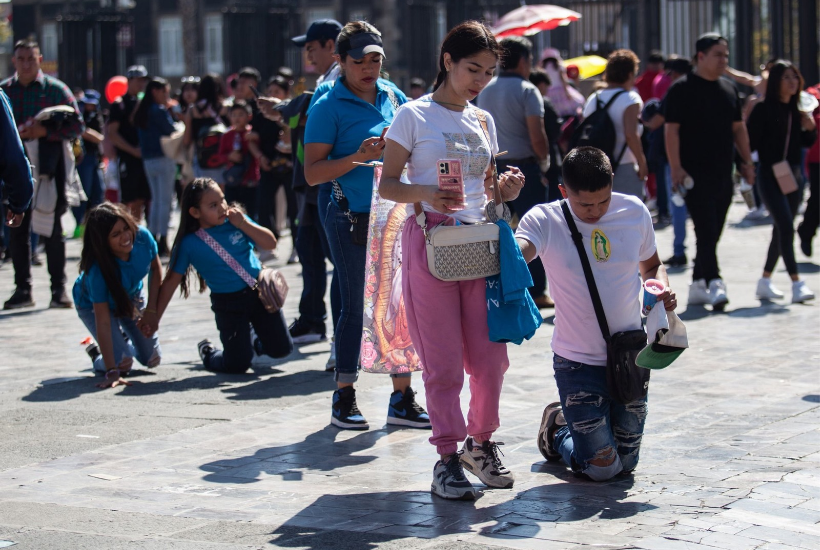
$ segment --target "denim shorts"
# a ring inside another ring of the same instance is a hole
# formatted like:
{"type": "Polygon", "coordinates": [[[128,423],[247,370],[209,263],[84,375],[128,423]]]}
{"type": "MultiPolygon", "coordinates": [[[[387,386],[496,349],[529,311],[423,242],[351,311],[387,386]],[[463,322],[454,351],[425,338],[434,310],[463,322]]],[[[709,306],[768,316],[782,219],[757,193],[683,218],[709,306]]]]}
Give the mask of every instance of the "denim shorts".
{"type": "Polygon", "coordinates": [[[611,400],[608,392],[605,366],[589,365],[567,359],[556,354],[553,365],[556,381],[567,426],[555,432],[554,448],[572,468],[574,472],[584,475],[595,481],[604,481],[622,472],[631,472],[637,466],[640,448],[648,407],[646,398],[624,405],[611,400]]]}

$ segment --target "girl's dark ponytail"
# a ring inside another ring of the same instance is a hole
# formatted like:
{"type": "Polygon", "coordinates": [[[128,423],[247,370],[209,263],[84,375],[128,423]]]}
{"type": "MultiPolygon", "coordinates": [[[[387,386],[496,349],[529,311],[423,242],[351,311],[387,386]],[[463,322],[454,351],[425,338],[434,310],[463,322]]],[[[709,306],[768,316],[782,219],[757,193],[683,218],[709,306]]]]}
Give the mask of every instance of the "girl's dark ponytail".
{"type": "MultiPolygon", "coordinates": [[[[208,189],[219,189],[218,184],[210,178],[197,178],[186,186],[182,195],[180,207],[180,219],[179,228],[172,246],[168,268],[168,273],[172,272],[177,263],[182,240],[188,235],[196,232],[200,227],[199,221],[190,214],[190,207],[199,208],[204,192],[208,189]]],[[[189,265],[181,280],[180,287],[180,294],[187,299],[190,294],[189,278],[193,267],[189,265]]],[[[197,272],[197,277],[199,281],[199,292],[203,293],[206,288],[206,283],[203,277],[197,272]]]]}

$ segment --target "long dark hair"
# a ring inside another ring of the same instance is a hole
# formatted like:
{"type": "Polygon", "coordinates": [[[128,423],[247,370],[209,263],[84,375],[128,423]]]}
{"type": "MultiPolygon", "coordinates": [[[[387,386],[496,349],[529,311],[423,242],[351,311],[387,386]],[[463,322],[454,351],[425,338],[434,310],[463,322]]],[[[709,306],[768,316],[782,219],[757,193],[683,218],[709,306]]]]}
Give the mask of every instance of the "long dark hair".
{"type": "Polygon", "coordinates": [[[133,124],[138,127],[144,129],[147,127],[149,118],[149,110],[155,103],[153,95],[154,90],[167,88],[168,84],[166,80],[160,77],[153,77],[148,83],[145,89],[143,97],[140,101],[133,115],[133,124]]]}
{"type": "Polygon", "coordinates": [[[784,75],[787,70],[793,70],[798,79],[798,91],[789,99],[789,105],[792,111],[798,113],[798,104],[800,92],[804,87],[804,80],[798,69],[789,60],[777,59],[770,67],[767,82],[765,101],[770,107],[780,104],[780,86],[784,75]]]}
{"type": "MultiPolygon", "coordinates": [[[[179,228],[172,247],[168,273],[172,272],[178,260],[179,252],[182,241],[187,235],[195,233],[200,227],[199,220],[190,215],[190,209],[194,207],[199,209],[203,195],[208,189],[220,190],[219,186],[212,178],[196,178],[193,182],[186,186],[182,194],[180,208],[180,217],[179,228]]],[[[189,278],[193,267],[189,265],[184,274],[180,286],[180,294],[186,298],[190,296],[190,287],[189,278]]],[[[197,277],[199,281],[199,293],[205,292],[206,283],[203,277],[197,272],[197,277]]]]}
{"type": "Polygon", "coordinates": [[[222,82],[220,77],[213,73],[209,73],[204,76],[199,84],[197,100],[198,105],[203,99],[206,103],[206,107],[209,106],[218,112],[221,104],[221,99],[224,95],[222,82]]]}
{"type": "Polygon", "coordinates": [[[439,71],[434,88],[436,89],[445,82],[447,73],[444,61],[444,54],[449,53],[453,62],[458,62],[462,59],[472,56],[484,51],[488,51],[498,58],[500,57],[502,50],[489,28],[477,21],[471,20],[460,24],[449,31],[441,46],[439,58],[439,71]]]}
{"type": "MultiPolygon", "coordinates": [[[[114,226],[118,220],[123,220],[127,228],[132,234],[132,242],[136,241],[137,231],[137,225],[130,213],[122,205],[105,202],[90,210],[87,215],[84,235],[79,270],[87,275],[94,264],[98,266],[109,292],[114,300],[115,308],[114,313],[115,317],[132,318],[134,313],[134,307],[132,301],[122,283],[120,269],[115,257],[111,251],[109,243],[109,236],[114,226]]],[[[88,280],[84,278],[84,285],[88,280]]]]}

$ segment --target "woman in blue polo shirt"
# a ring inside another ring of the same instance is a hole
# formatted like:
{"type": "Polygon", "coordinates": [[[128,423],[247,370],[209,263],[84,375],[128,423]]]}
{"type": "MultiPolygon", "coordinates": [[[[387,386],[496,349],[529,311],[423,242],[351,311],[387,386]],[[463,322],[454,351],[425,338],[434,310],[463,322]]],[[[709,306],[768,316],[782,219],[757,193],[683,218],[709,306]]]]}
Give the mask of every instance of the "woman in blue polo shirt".
{"type": "Polygon", "coordinates": [[[98,343],[88,346],[87,351],[92,360],[95,372],[105,375],[105,381],[99,387],[111,387],[127,383],[120,378],[130,370],[134,355],[143,366],[155,367],[160,363],[161,353],[157,335],[144,336],[136,318],[141,314],[155,312],[158,291],[162,276],[162,269],[155,240],[146,228],[138,226],[125,208],[120,204],[104,203],[88,211],[80,263],[80,274],[74,283],[73,296],[78,315],[98,343]],[[149,290],[146,296],[143,280],[149,274],[149,290]]]}
{"type": "MultiPolygon", "coordinates": [[[[407,101],[405,95],[379,77],[384,57],[381,36],[376,28],[365,22],[350,22],[343,28],[336,41],[336,58],[342,74],[330,91],[316,101],[310,112],[305,132],[305,177],[310,186],[333,181],[334,196],[326,212],[321,212],[341,290],[341,314],[335,330],[337,362],[334,371],[338,388],[333,394],[331,424],[344,429],[368,429],[369,425],[357,407],[353,385],[358,378],[360,345],[363,325],[363,305],[367,231],[373,184],[373,168],[358,165],[377,160],[381,157],[385,143],[381,136],[383,130],[390,125],[399,106],[407,101]]],[[[422,428],[430,428],[429,416],[415,400],[409,374],[391,375],[394,389],[389,402],[387,423],[422,428]]]]}

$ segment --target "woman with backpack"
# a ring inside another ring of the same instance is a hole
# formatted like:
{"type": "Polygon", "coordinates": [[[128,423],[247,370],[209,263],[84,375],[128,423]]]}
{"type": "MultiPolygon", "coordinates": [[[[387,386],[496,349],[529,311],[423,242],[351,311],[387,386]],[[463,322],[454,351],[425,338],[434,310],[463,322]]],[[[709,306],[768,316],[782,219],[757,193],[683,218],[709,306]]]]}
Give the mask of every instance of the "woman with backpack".
{"type": "Polygon", "coordinates": [[[585,145],[596,147],[603,150],[610,158],[614,174],[613,191],[634,196],[644,199],[644,182],[648,174],[647,162],[641,142],[642,125],[638,123],[643,103],[639,93],[633,88],[640,60],[633,51],[626,49],[614,51],[608,58],[604,76],[608,87],[589,97],[583,111],[584,120],[576,131],[573,137],[574,146],[585,145]],[[584,135],[606,136],[607,132],[604,127],[610,125],[614,130],[614,143],[596,143],[595,139],[585,140],[584,135]],[[609,116],[599,115],[592,119],[593,114],[600,108],[609,116]]]}
{"type": "Polygon", "coordinates": [[[196,103],[189,107],[185,118],[186,130],[182,141],[186,147],[193,143],[194,147],[193,169],[195,178],[210,178],[222,185],[224,168],[218,164],[210,164],[219,162],[219,147],[222,135],[227,129],[219,118],[219,113],[222,108],[223,94],[223,86],[219,76],[209,73],[200,81],[196,103]]]}

